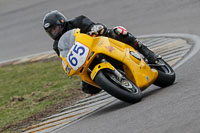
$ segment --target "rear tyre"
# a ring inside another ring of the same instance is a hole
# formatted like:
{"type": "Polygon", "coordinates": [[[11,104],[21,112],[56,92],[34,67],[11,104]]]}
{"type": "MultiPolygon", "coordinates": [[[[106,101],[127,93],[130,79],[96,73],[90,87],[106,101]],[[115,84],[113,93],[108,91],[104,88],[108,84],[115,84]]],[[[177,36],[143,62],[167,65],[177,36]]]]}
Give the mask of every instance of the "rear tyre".
{"type": "Polygon", "coordinates": [[[99,71],[94,80],[101,88],[111,95],[125,102],[131,103],[135,103],[140,101],[142,98],[141,91],[134,83],[127,79],[126,79],[122,82],[126,82],[127,83],[123,83],[123,87],[122,84],[121,86],[119,81],[116,81],[117,77],[115,80],[113,80],[113,76],[116,76],[110,72],[109,72],[105,70],[100,70],[102,71],[99,71]],[[127,88],[126,86],[127,84],[127,88]]]}
{"type": "Polygon", "coordinates": [[[160,87],[165,87],[169,86],[173,84],[175,80],[175,73],[174,71],[168,63],[167,63],[162,59],[158,59],[158,63],[163,65],[161,66],[152,67],[155,68],[158,72],[158,76],[156,80],[153,84],[160,87]]]}

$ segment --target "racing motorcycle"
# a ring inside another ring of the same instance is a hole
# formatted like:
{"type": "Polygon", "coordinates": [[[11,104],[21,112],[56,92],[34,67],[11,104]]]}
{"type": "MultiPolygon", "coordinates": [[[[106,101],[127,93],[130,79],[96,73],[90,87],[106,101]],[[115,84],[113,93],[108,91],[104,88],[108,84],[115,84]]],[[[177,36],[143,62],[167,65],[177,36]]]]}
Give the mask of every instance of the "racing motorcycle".
{"type": "Polygon", "coordinates": [[[60,57],[62,61],[62,65],[64,70],[68,76],[79,75],[83,81],[91,85],[102,89],[111,95],[123,101],[130,103],[134,103],[140,101],[142,98],[142,91],[143,91],[152,84],[156,85],[160,87],[165,87],[173,84],[175,80],[175,72],[162,58],[158,58],[158,62],[155,64],[148,64],[147,59],[139,53],[132,47],[128,45],[117,40],[102,36],[92,36],[82,33],[80,33],[80,29],[73,29],[63,34],[59,41],[58,45],[60,52],[60,57]]]}

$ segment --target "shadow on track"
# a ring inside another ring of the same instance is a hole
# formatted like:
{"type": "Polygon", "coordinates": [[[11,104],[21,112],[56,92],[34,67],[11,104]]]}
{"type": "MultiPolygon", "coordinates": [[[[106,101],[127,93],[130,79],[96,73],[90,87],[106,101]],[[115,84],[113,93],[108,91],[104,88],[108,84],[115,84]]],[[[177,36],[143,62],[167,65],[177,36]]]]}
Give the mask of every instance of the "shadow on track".
{"type": "Polygon", "coordinates": [[[120,101],[116,99],[116,101],[110,105],[105,106],[107,107],[102,108],[97,111],[95,111],[97,112],[92,115],[92,116],[96,117],[95,116],[105,115],[105,114],[117,111],[121,109],[123,109],[132,105],[133,105],[133,104],[122,102],[124,101],[120,101]]]}
{"type": "MultiPolygon", "coordinates": [[[[143,99],[156,94],[163,90],[169,88],[167,87],[171,87],[170,86],[166,87],[161,87],[163,88],[159,87],[153,85],[153,87],[149,88],[148,87],[146,92],[145,90],[143,93],[143,99]]],[[[173,86],[178,83],[176,82],[172,85],[171,86],[173,86]]],[[[142,101],[141,100],[141,102],[142,102],[142,101]]]]}
{"type": "MultiPolygon", "coordinates": [[[[148,91],[144,91],[143,94],[143,99],[139,102],[134,104],[128,103],[121,101],[120,101],[116,99],[116,101],[115,101],[111,104],[108,105],[104,107],[99,109],[93,113],[88,117],[92,116],[93,117],[107,114],[116,112],[117,111],[124,109],[131,106],[136,106],[142,104],[143,100],[149,100],[145,98],[147,98],[151,96],[155,95],[161,91],[168,88],[169,87],[165,87],[161,88],[156,86],[151,86],[151,87],[146,90],[148,91]]],[[[176,84],[175,82],[172,86],[176,84]]]]}

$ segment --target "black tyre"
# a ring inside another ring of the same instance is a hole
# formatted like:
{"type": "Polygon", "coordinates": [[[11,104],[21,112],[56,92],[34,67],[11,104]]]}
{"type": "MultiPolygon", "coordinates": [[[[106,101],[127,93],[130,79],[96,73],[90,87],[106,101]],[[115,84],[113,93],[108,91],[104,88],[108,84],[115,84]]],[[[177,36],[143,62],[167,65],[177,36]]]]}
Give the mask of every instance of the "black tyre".
{"type": "Polygon", "coordinates": [[[156,66],[152,68],[156,68],[154,69],[158,70],[158,77],[154,83],[153,84],[160,87],[165,87],[169,86],[173,84],[175,80],[175,73],[173,69],[172,70],[171,66],[167,65],[169,64],[167,63],[162,59],[158,59],[158,63],[162,65],[160,66],[156,66]]]}
{"type": "Polygon", "coordinates": [[[141,91],[134,83],[127,79],[125,79],[127,83],[127,87],[122,86],[117,82],[116,82],[110,77],[115,75],[105,70],[100,70],[102,71],[99,71],[94,80],[102,89],[111,95],[125,102],[131,103],[135,103],[140,101],[142,98],[141,91]]]}

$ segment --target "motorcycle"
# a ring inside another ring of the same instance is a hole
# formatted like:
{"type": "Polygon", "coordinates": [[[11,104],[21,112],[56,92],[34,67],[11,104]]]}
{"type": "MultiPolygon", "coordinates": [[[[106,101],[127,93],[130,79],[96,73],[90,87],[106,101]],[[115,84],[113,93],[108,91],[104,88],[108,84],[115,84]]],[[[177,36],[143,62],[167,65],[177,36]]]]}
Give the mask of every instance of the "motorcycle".
{"type": "Polygon", "coordinates": [[[160,87],[165,87],[173,84],[175,80],[175,72],[162,58],[158,58],[158,62],[155,64],[148,64],[147,59],[139,53],[132,47],[128,45],[117,40],[102,36],[92,36],[82,33],[80,33],[80,29],[73,29],[63,34],[59,41],[58,45],[60,52],[60,57],[62,61],[62,65],[65,72],[68,76],[79,75],[83,81],[91,85],[102,89],[111,95],[125,102],[132,103],[139,102],[142,98],[142,91],[143,91],[152,84],[156,85],[160,87]]]}

